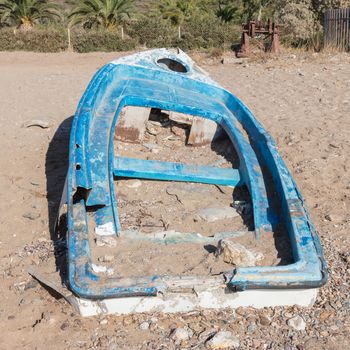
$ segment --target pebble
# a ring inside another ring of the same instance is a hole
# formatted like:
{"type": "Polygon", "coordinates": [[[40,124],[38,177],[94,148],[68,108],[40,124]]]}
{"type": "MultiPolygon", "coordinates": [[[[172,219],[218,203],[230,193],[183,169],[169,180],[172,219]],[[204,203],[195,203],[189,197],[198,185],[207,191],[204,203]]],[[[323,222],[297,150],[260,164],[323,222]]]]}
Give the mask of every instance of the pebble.
{"type": "Polygon", "coordinates": [[[239,200],[232,202],[232,206],[239,214],[246,215],[250,215],[252,211],[252,209],[251,204],[245,201],[237,201],[239,200]]]}
{"type": "Polygon", "coordinates": [[[24,122],[22,125],[22,127],[26,128],[33,127],[39,127],[45,129],[50,127],[51,126],[50,122],[38,119],[37,120],[33,120],[24,122]]]}
{"type": "Polygon", "coordinates": [[[38,285],[38,281],[34,279],[32,279],[28,281],[24,286],[24,290],[28,290],[34,288],[38,285]]]}
{"type": "Polygon", "coordinates": [[[151,150],[151,151],[155,149],[157,149],[158,146],[156,144],[152,143],[143,143],[143,146],[149,150],[151,150]]]}
{"type": "Polygon", "coordinates": [[[154,125],[153,126],[149,125],[147,125],[146,129],[149,134],[155,136],[157,136],[160,132],[161,134],[161,127],[158,127],[154,125]]]}
{"type": "Polygon", "coordinates": [[[177,136],[181,137],[185,137],[186,135],[186,129],[184,128],[179,127],[175,125],[171,127],[171,131],[177,136]]]}
{"type": "Polygon", "coordinates": [[[216,256],[222,255],[224,261],[228,263],[233,264],[237,266],[254,266],[264,257],[262,253],[256,253],[249,250],[242,245],[238,243],[234,243],[234,241],[229,239],[223,239],[219,241],[218,246],[216,252],[216,256]]]}
{"type": "Polygon", "coordinates": [[[271,318],[267,315],[261,314],[259,317],[260,324],[264,326],[267,326],[271,324],[271,318]]]}
{"type": "Polygon", "coordinates": [[[140,329],[143,330],[148,330],[150,325],[149,322],[142,322],[139,326],[140,329]]]}
{"type": "Polygon", "coordinates": [[[108,268],[105,266],[98,265],[94,264],[91,264],[91,266],[94,272],[97,273],[106,273],[108,275],[112,275],[114,274],[114,270],[112,268],[108,268]]]}
{"type": "Polygon", "coordinates": [[[326,216],[325,214],[325,219],[331,222],[340,223],[343,221],[343,217],[341,215],[333,214],[327,214],[326,216]]]}
{"type": "Polygon", "coordinates": [[[304,320],[301,316],[295,316],[287,321],[287,324],[292,328],[298,331],[304,331],[306,327],[306,324],[304,320]]]}
{"type": "Polygon", "coordinates": [[[105,255],[103,256],[98,258],[98,261],[103,262],[112,262],[114,260],[114,256],[112,255],[105,255]]]}
{"type": "Polygon", "coordinates": [[[258,327],[257,326],[254,322],[252,322],[248,325],[247,330],[248,332],[252,333],[256,331],[258,327]]]}
{"type": "Polygon", "coordinates": [[[127,182],[126,187],[131,188],[137,188],[141,186],[142,186],[142,182],[139,180],[130,180],[128,181],[127,182]]]}
{"type": "Polygon", "coordinates": [[[96,245],[100,247],[105,246],[114,247],[117,245],[117,241],[115,237],[113,236],[100,236],[102,237],[97,237],[95,240],[96,245]]]}
{"type": "Polygon", "coordinates": [[[322,320],[322,322],[330,318],[334,313],[333,311],[325,310],[327,311],[323,311],[320,315],[319,318],[321,322],[322,320]]]}
{"type": "Polygon", "coordinates": [[[61,330],[64,331],[69,328],[69,323],[67,322],[63,322],[60,327],[61,330]]]}
{"type": "Polygon", "coordinates": [[[192,337],[193,333],[191,330],[183,328],[177,328],[171,333],[171,337],[176,343],[180,343],[180,342],[189,340],[192,337]]]}
{"type": "Polygon", "coordinates": [[[235,209],[231,207],[214,207],[210,208],[207,208],[199,210],[196,215],[195,218],[197,221],[201,220],[207,222],[212,222],[220,220],[228,219],[233,218],[239,216],[239,215],[235,209]]]}
{"type": "Polygon", "coordinates": [[[23,217],[30,220],[35,220],[39,218],[40,216],[40,214],[38,213],[28,212],[22,215],[22,217],[23,217]]]}
{"type": "Polygon", "coordinates": [[[221,331],[217,333],[216,333],[213,338],[212,338],[205,344],[211,349],[224,349],[228,348],[231,349],[238,348],[240,345],[239,339],[231,332],[229,331],[221,331]]]}

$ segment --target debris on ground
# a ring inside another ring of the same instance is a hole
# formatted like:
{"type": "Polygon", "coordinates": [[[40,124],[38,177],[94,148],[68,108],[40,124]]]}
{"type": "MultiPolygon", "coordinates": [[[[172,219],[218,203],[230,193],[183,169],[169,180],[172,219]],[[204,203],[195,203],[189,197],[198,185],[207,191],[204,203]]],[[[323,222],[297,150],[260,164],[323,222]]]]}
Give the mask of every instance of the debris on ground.
{"type": "Polygon", "coordinates": [[[239,215],[236,210],[230,207],[210,207],[212,208],[207,208],[201,209],[197,212],[194,219],[198,221],[201,220],[208,222],[212,222],[220,220],[229,219],[236,217],[239,215]]]}
{"type": "Polygon", "coordinates": [[[45,129],[50,128],[51,124],[51,122],[46,121],[37,119],[37,120],[26,121],[26,122],[22,124],[22,127],[26,128],[33,127],[39,127],[43,129],[45,129]]]}
{"type": "Polygon", "coordinates": [[[240,345],[239,339],[231,332],[229,331],[221,331],[217,333],[210,339],[210,340],[206,342],[207,347],[214,350],[215,349],[235,349],[239,347],[240,345]]]}
{"type": "Polygon", "coordinates": [[[253,252],[249,250],[241,244],[235,242],[235,240],[225,239],[219,240],[218,246],[216,250],[216,256],[218,257],[222,256],[223,260],[228,263],[232,264],[236,266],[256,266],[258,262],[264,259],[264,254],[260,253],[253,252]]]}

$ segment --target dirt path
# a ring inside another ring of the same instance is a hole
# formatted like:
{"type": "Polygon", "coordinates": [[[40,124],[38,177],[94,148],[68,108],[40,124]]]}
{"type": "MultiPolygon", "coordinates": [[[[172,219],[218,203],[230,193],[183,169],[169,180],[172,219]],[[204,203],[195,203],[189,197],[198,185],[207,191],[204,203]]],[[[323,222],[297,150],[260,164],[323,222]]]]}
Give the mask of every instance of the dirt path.
{"type": "Polygon", "coordinates": [[[74,349],[79,348],[142,349],[204,348],[204,341],[217,330],[229,330],[239,337],[242,349],[349,349],[350,313],[350,234],[350,180],[349,176],[350,152],[350,55],[286,55],[276,60],[258,61],[239,64],[200,63],[216,80],[244,101],[275,139],[281,153],[303,194],[314,222],[320,232],[330,270],[330,282],[322,289],[315,307],[309,310],[275,308],[258,311],[241,308],[232,314],[227,311],[194,313],[189,315],[146,315],[83,319],[73,314],[68,304],[34,282],[26,272],[27,267],[48,259],[53,253],[50,232],[61,193],[67,165],[67,145],[72,118],[79,99],[96,69],[121,54],[68,54],[0,53],[0,209],[2,214],[0,218],[0,291],[2,298],[0,305],[0,349],[26,348],[31,349],[74,349]],[[175,327],[189,327],[192,333],[189,341],[176,345],[169,335],[175,327]],[[305,330],[297,331],[287,324],[289,319],[299,315],[307,322],[305,330]],[[25,121],[39,119],[50,123],[50,129],[21,127],[25,121]],[[147,322],[149,327],[140,327],[141,322],[147,322]]]}

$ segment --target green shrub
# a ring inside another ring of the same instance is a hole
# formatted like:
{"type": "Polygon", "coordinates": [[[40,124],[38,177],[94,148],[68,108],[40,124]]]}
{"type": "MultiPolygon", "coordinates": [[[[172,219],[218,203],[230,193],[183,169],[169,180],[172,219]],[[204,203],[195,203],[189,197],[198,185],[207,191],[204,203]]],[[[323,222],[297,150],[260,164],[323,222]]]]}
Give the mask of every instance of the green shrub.
{"type": "Polygon", "coordinates": [[[206,49],[213,48],[222,48],[231,47],[231,45],[239,39],[239,28],[234,25],[224,23],[214,16],[207,15],[205,16],[193,16],[190,21],[185,22],[182,28],[182,32],[181,39],[177,41],[178,46],[185,50],[198,49],[202,48],[206,49]]]}
{"type": "Polygon", "coordinates": [[[140,44],[144,45],[149,48],[158,47],[166,47],[177,46],[184,50],[198,49],[202,48],[206,49],[215,47],[220,48],[231,47],[232,43],[239,40],[240,30],[237,26],[230,24],[225,24],[216,17],[212,15],[193,15],[191,19],[183,23],[181,27],[181,39],[178,38],[178,27],[173,25],[168,21],[152,17],[148,18],[146,17],[130,24],[127,30],[130,36],[138,40],[140,44]]]}
{"type": "Polygon", "coordinates": [[[139,43],[148,47],[149,48],[162,47],[166,47],[173,46],[174,41],[176,40],[177,32],[176,28],[168,21],[153,17],[148,18],[146,17],[131,23],[127,28],[127,32],[132,38],[137,39],[139,43]]]}
{"type": "MultiPolygon", "coordinates": [[[[181,39],[178,38],[178,27],[174,26],[169,22],[165,20],[150,17],[150,18],[145,17],[129,24],[125,30],[126,36],[122,39],[119,31],[73,29],[71,32],[71,45],[74,51],[81,53],[96,51],[128,51],[136,48],[139,43],[149,48],[160,47],[179,47],[184,50],[217,48],[224,49],[231,46],[239,37],[239,28],[231,24],[226,24],[222,22],[214,16],[206,15],[204,16],[195,16],[181,25],[181,39]]],[[[12,51],[17,50],[43,52],[57,52],[66,50],[68,46],[67,28],[59,27],[37,27],[28,31],[11,28],[0,28],[0,51],[12,51]]]]}
{"type": "Polygon", "coordinates": [[[13,51],[17,50],[43,52],[57,52],[65,50],[67,47],[67,37],[65,32],[54,28],[38,29],[33,29],[29,31],[24,31],[12,28],[2,28],[0,31],[0,51],[13,51]]]}
{"type": "Polygon", "coordinates": [[[74,51],[81,53],[87,52],[98,51],[126,51],[131,50],[135,48],[137,44],[137,40],[133,39],[129,37],[122,39],[119,32],[115,31],[99,30],[101,31],[89,30],[74,30],[71,35],[71,43],[74,51]]]}

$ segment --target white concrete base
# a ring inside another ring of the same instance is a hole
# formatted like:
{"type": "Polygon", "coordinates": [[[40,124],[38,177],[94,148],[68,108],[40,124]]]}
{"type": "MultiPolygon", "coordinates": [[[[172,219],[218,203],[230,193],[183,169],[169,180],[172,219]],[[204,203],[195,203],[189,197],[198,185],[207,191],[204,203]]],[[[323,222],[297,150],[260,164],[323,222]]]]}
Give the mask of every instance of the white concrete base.
{"type": "Polygon", "coordinates": [[[245,307],[253,307],[258,308],[280,306],[291,306],[295,305],[303,307],[311,307],[314,303],[317,297],[318,289],[256,290],[249,290],[241,292],[233,292],[227,289],[224,285],[212,287],[208,286],[202,286],[200,290],[176,293],[174,292],[168,292],[152,297],[139,297],[117,298],[98,300],[89,300],[80,298],[71,293],[68,289],[62,286],[61,279],[58,272],[45,265],[46,266],[32,267],[28,269],[29,274],[64,297],[73,308],[84,317],[105,314],[126,314],[154,312],[169,313],[188,312],[193,310],[206,309],[217,309],[245,307]]]}
{"type": "Polygon", "coordinates": [[[295,290],[251,290],[242,292],[228,293],[222,289],[204,291],[196,294],[174,293],[163,296],[151,297],[142,297],[120,298],[109,299],[94,301],[74,297],[71,303],[78,312],[83,316],[92,316],[102,314],[126,314],[154,312],[170,313],[185,312],[201,309],[216,309],[246,307],[253,307],[258,308],[278,306],[291,306],[296,305],[304,307],[309,307],[313,305],[317,296],[317,289],[295,290]]]}

